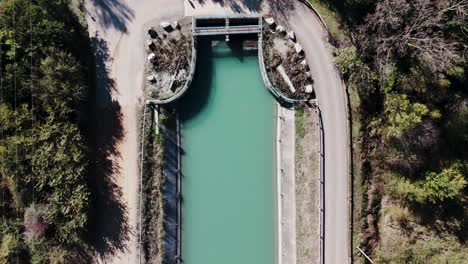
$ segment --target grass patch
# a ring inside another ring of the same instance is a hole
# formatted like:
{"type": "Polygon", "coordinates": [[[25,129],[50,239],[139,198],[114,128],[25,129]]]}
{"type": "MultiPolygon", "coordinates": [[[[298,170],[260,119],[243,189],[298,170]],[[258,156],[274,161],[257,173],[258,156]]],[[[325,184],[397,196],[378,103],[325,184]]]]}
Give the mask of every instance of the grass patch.
{"type": "Polygon", "coordinates": [[[69,3],[70,8],[74,14],[75,14],[78,21],[83,28],[87,28],[86,16],[85,13],[84,0],[71,0],[69,3]]]}
{"type": "Polygon", "coordinates": [[[304,122],[305,113],[303,107],[296,107],[295,116],[296,135],[296,138],[303,138],[306,132],[304,122]]]}
{"type": "Polygon", "coordinates": [[[344,39],[348,39],[350,32],[349,30],[341,21],[339,14],[335,11],[326,3],[322,1],[318,0],[309,0],[309,1],[319,13],[323,19],[329,31],[333,38],[337,40],[338,42],[342,42],[344,39]]]}
{"type": "MultiPolygon", "coordinates": [[[[367,203],[366,194],[368,190],[368,185],[362,172],[362,160],[361,156],[362,148],[361,131],[362,127],[360,114],[361,102],[358,92],[354,86],[348,86],[347,91],[348,91],[352,123],[351,121],[352,151],[352,163],[353,165],[352,170],[353,179],[352,177],[353,193],[353,206],[352,210],[353,218],[353,245],[358,246],[363,243],[363,236],[362,231],[366,223],[366,205],[367,203]]],[[[361,257],[358,252],[354,251],[354,256],[353,256],[357,263],[361,263],[361,257]]]]}
{"type": "MultiPolygon", "coordinates": [[[[164,218],[164,188],[163,165],[163,157],[164,153],[162,133],[156,134],[153,109],[147,107],[145,130],[143,131],[144,143],[143,179],[142,193],[143,203],[142,213],[143,221],[141,229],[142,237],[143,251],[146,261],[160,263],[164,255],[164,243],[165,233],[163,224],[164,218]]],[[[160,117],[161,124],[164,125],[167,120],[162,113],[160,117]]]]}
{"type": "Polygon", "coordinates": [[[320,158],[319,153],[320,143],[319,128],[317,124],[318,120],[318,116],[315,110],[301,107],[296,107],[295,116],[296,127],[295,174],[295,179],[296,185],[295,189],[296,203],[296,230],[297,264],[314,263],[318,262],[320,254],[320,242],[319,237],[320,233],[319,229],[320,223],[320,187],[319,183],[320,175],[319,166],[320,158]]]}

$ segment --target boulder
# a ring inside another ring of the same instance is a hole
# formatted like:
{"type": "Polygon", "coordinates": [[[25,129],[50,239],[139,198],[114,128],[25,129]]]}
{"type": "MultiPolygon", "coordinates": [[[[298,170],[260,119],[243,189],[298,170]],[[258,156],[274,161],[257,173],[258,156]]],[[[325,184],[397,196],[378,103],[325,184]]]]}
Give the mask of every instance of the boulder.
{"type": "Polygon", "coordinates": [[[171,23],[165,21],[160,23],[161,28],[168,32],[169,32],[173,29],[171,23]]]}
{"type": "Polygon", "coordinates": [[[149,75],[148,77],[147,75],[147,79],[146,77],[147,81],[149,81],[151,83],[155,83],[156,81],[156,77],[153,75],[149,75]]]}
{"type": "Polygon", "coordinates": [[[294,46],[295,50],[297,54],[301,54],[303,53],[303,49],[301,45],[298,43],[297,42],[294,46]]]}
{"type": "Polygon", "coordinates": [[[276,30],[280,33],[285,33],[285,31],[286,31],[284,27],[280,25],[279,24],[276,28],[276,30]]]}
{"type": "Polygon", "coordinates": [[[146,43],[147,47],[151,50],[154,50],[156,46],[153,40],[149,39],[148,39],[146,43]]]}
{"type": "Polygon", "coordinates": [[[268,26],[272,27],[274,26],[276,22],[275,22],[274,18],[270,17],[265,19],[265,21],[270,25],[268,26]]]}
{"type": "Polygon", "coordinates": [[[293,31],[289,31],[287,34],[288,38],[293,41],[295,42],[296,40],[295,33],[293,31]]]}
{"type": "Polygon", "coordinates": [[[301,61],[301,65],[305,68],[304,69],[308,70],[309,68],[308,64],[307,63],[306,59],[305,59],[301,61]]]}
{"type": "Polygon", "coordinates": [[[177,20],[173,22],[172,27],[175,29],[180,29],[180,25],[178,21],[177,20]]]}
{"type": "Polygon", "coordinates": [[[157,31],[153,28],[155,27],[151,27],[148,29],[148,33],[151,38],[156,38],[157,36],[157,31]]]}
{"type": "Polygon", "coordinates": [[[305,88],[305,92],[309,94],[313,92],[313,86],[309,84],[310,85],[306,85],[305,88]]]}
{"type": "Polygon", "coordinates": [[[310,78],[311,76],[311,75],[310,71],[307,71],[305,72],[306,76],[310,78]]]}
{"type": "Polygon", "coordinates": [[[155,62],[156,55],[154,53],[150,53],[147,58],[148,62],[153,63],[155,62]]]}

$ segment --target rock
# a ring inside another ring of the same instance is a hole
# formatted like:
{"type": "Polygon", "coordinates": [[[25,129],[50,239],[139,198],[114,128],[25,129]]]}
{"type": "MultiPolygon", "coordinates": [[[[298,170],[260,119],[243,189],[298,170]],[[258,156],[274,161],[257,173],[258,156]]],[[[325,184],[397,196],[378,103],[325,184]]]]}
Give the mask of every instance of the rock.
{"type": "Polygon", "coordinates": [[[151,83],[155,83],[156,81],[156,77],[153,75],[149,75],[148,77],[147,75],[147,80],[151,83]]]}
{"type": "Polygon", "coordinates": [[[310,85],[306,85],[305,88],[305,92],[309,94],[313,92],[313,86],[309,84],[310,85]]]}
{"type": "Polygon", "coordinates": [[[305,59],[301,61],[301,65],[305,68],[304,69],[308,70],[309,68],[308,64],[307,63],[306,59],[305,59]]]}
{"type": "Polygon", "coordinates": [[[172,27],[175,29],[180,29],[180,25],[178,21],[177,20],[173,22],[172,27]]]}
{"type": "Polygon", "coordinates": [[[295,33],[293,31],[289,31],[287,34],[288,38],[293,41],[295,42],[296,40],[295,33]]]}
{"type": "Polygon", "coordinates": [[[297,54],[302,54],[303,50],[302,46],[298,43],[297,42],[294,46],[295,50],[297,54]]]}
{"type": "Polygon", "coordinates": [[[148,39],[146,43],[148,48],[151,50],[154,50],[156,46],[153,40],[149,39],[148,39]]]}
{"type": "Polygon", "coordinates": [[[171,24],[168,22],[164,22],[166,21],[162,22],[161,21],[160,25],[165,31],[169,32],[173,29],[171,24]]]}
{"type": "Polygon", "coordinates": [[[311,76],[311,75],[310,71],[307,71],[305,72],[306,76],[310,78],[311,76]]]}
{"type": "Polygon", "coordinates": [[[147,58],[148,62],[154,63],[156,56],[154,53],[150,53],[147,58]]]}
{"type": "Polygon", "coordinates": [[[283,26],[279,25],[276,27],[276,29],[279,33],[283,33],[286,32],[285,28],[283,26]]]}
{"type": "Polygon", "coordinates": [[[275,22],[274,18],[270,17],[268,18],[265,19],[265,20],[269,25],[270,27],[274,26],[276,22],[275,22]]]}
{"type": "Polygon", "coordinates": [[[151,27],[148,29],[148,33],[151,38],[155,38],[157,37],[157,33],[155,29],[153,28],[155,27],[151,27]]]}

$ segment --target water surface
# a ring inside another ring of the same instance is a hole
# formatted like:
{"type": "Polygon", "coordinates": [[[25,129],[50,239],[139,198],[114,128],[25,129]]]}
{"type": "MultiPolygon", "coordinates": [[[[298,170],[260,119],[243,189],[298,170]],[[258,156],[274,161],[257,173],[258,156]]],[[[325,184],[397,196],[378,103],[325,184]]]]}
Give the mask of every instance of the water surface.
{"type": "Polygon", "coordinates": [[[182,226],[182,257],[185,264],[272,264],[275,260],[275,242],[274,149],[274,127],[275,115],[273,99],[262,83],[256,51],[243,51],[237,48],[231,49],[224,41],[212,46],[212,42],[199,40],[199,45],[197,71],[192,86],[180,103],[182,134],[182,189],[183,193],[182,226]]]}

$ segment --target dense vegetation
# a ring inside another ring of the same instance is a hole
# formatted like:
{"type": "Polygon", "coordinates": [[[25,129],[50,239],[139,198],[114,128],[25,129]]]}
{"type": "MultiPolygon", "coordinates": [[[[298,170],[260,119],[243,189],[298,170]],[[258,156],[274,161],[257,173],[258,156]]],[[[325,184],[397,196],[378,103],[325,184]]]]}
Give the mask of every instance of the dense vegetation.
{"type": "Polygon", "coordinates": [[[356,243],[380,263],[462,263],[468,259],[468,248],[465,243],[468,237],[468,152],[468,61],[468,0],[381,0],[377,1],[361,0],[333,1],[329,0],[320,2],[338,14],[342,35],[332,31],[338,45],[336,63],[346,81],[351,94],[353,122],[361,124],[356,142],[359,146],[359,170],[354,173],[360,176],[359,187],[365,190],[355,192],[364,197],[356,197],[359,219],[355,219],[356,243]]]}
{"type": "Polygon", "coordinates": [[[89,42],[84,31],[76,21],[76,17],[70,10],[67,1],[53,1],[1,0],[0,5],[1,84],[0,99],[0,160],[2,220],[0,222],[0,263],[88,263],[90,255],[85,242],[85,233],[90,203],[90,191],[87,183],[88,163],[87,144],[82,127],[84,112],[84,101],[88,92],[87,69],[86,65],[89,42]]]}

